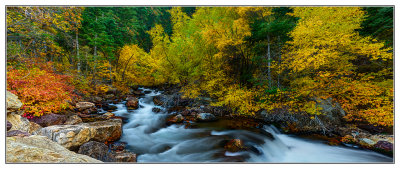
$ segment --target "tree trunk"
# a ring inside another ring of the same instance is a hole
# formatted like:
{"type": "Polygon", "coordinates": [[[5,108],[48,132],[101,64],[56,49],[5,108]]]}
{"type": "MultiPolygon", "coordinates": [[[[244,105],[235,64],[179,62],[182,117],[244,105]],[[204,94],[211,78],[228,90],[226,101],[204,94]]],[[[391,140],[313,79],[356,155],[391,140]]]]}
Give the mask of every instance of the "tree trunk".
{"type": "Polygon", "coordinates": [[[281,47],[280,36],[278,36],[278,58],[279,56],[278,61],[278,75],[277,84],[277,88],[280,89],[280,75],[281,71],[280,73],[281,67],[280,68],[281,64],[281,47]]]}
{"type": "Polygon", "coordinates": [[[79,44],[78,35],[78,31],[76,31],[76,48],[78,61],[77,66],[78,71],[79,75],[81,71],[81,62],[79,54],[79,44]]]}
{"type": "Polygon", "coordinates": [[[268,61],[267,59],[268,69],[268,85],[270,90],[272,86],[271,71],[271,60],[270,45],[270,37],[271,36],[267,35],[267,43],[268,41],[267,47],[268,45],[267,49],[268,51],[267,50],[267,55],[268,61]]]}

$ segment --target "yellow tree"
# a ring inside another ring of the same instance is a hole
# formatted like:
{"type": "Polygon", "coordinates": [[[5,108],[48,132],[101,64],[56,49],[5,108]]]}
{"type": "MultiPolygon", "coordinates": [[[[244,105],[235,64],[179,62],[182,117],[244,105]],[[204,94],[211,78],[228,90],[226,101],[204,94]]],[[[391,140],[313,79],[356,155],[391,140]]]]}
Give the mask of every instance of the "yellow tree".
{"type": "MultiPolygon", "coordinates": [[[[291,75],[292,79],[291,88],[296,91],[293,95],[293,98],[303,98],[301,109],[306,109],[310,112],[316,112],[315,108],[311,110],[309,105],[316,102],[306,98],[322,97],[323,98],[332,97],[342,104],[347,113],[348,120],[361,120],[380,125],[392,125],[391,118],[394,114],[389,108],[393,106],[390,100],[391,94],[386,94],[392,90],[392,86],[384,85],[379,85],[386,87],[381,87],[370,77],[368,81],[363,78],[371,75],[362,74],[356,73],[357,67],[354,63],[357,59],[366,58],[370,61],[377,62],[392,60],[392,54],[389,48],[384,48],[384,43],[375,40],[369,37],[362,37],[356,32],[364,18],[364,12],[359,7],[294,7],[292,15],[300,18],[297,25],[290,35],[293,40],[289,41],[286,48],[289,52],[284,55],[284,62],[286,67],[292,70],[291,75]],[[368,95],[363,94],[365,89],[376,91],[376,93],[372,92],[368,95]],[[387,99],[376,100],[376,97],[382,97],[387,99]],[[377,91],[378,88],[384,91],[377,91]],[[363,103],[356,103],[362,100],[363,103]]],[[[383,69],[383,71],[391,71],[389,70],[383,69]]]]}

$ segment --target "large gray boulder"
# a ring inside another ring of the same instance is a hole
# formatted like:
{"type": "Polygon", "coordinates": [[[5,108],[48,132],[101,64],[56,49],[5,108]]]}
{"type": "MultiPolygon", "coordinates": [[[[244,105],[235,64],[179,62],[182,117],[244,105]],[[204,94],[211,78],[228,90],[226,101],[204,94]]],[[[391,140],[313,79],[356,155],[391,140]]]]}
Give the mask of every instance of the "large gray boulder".
{"type": "Polygon", "coordinates": [[[76,104],[76,108],[80,111],[82,111],[88,109],[95,108],[95,104],[90,102],[79,102],[76,104]]]}
{"type": "Polygon", "coordinates": [[[18,98],[18,96],[17,96],[12,93],[8,91],[6,91],[6,102],[7,112],[15,112],[19,110],[23,104],[22,103],[18,98]]]}
{"type": "Polygon", "coordinates": [[[101,161],[92,158],[84,155],[78,154],[68,150],[62,146],[52,141],[44,136],[33,135],[28,137],[6,137],[6,162],[9,163],[101,163],[101,161]]]}
{"type": "Polygon", "coordinates": [[[68,149],[72,150],[76,150],[80,146],[85,143],[93,140],[94,141],[102,142],[111,141],[115,141],[119,139],[122,133],[122,119],[109,119],[111,120],[93,122],[89,123],[82,123],[74,125],[56,125],[45,127],[40,130],[35,134],[46,136],[50,139],[54,141],[68,149]]]}

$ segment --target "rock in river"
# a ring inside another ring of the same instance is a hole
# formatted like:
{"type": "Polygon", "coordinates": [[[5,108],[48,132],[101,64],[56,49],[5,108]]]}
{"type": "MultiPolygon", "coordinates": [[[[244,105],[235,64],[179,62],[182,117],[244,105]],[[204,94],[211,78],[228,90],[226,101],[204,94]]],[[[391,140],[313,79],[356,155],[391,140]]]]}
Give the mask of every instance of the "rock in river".
{"type": "Polygon", "coordinates": [[[27,137],[6,137],[6,162],[9,163],[71,163],[101,163],[101,161],[92,158],[84,155],[78,154],[68,150],[62,146],[52,141],[46,137],[43,136],[34,135],[27,137]]]}

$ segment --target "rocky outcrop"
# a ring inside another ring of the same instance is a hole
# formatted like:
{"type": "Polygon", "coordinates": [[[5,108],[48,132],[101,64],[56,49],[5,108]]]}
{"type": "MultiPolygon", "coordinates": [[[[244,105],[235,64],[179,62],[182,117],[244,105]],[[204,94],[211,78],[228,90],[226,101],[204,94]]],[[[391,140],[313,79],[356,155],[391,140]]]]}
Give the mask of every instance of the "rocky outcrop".
{"type": "Polygon", "coordinates": [[[122,133],[122,119],[109,119],[111,120],[102,121],[87,123],[83,123],[75,125],[56,125],[43,128],[36,133],[39,135],[47,136],[50,139],[67,148],[68,149],[74,150],[83,144],[92,140],[102,142],[111,141],[115,141],[119,139],[122,133]]]}
{"type": "Polygon", "coordinates": [[[32,134],[34,132],[42,128],[41,126],[33,122],[31,122],[27,119],[15,113],[8,113],[7,116],[7,120],[11,125],[10,131],[11,130],[18,130],[27,132],[32,134]]]}
{"type": "Polygon", "coordinates": [[[38,117],[34,117],[30,119],[29,120],[29,121],[34,122],[38,124],[43,127],[45,127],[53,125],[60,125],[64,123],[67,119],[68,118],[64,115],[57,114],[51,113],[50,114],[46,114],[42,116],[38,117]]]}
{"type": "Polygon", "coordinates": [[[7,112],[15,112],[19,110],[22,106],[23,105],[21,101],[17,98],[19,97],[17,96],[12,93],[8,91],[6,91],[6,102],[7,112]]]}
{"type": "Polygon", "coordinates": [[[181,114],[180,114],[173,116],[169,117],[166,121],[168,121],[166,123],[168,124],[179,123],[183,122],[184,118],[181,114]]]}
{"type": "Polygon", "coordinates": [[[84,155],[78,154],[68,150],[62,146],[52,141],[44,136],[33,135],[28,137],[6,137],[6,162],[9,163],[101,163],[101,161],[92,158],[84,155]]]}

